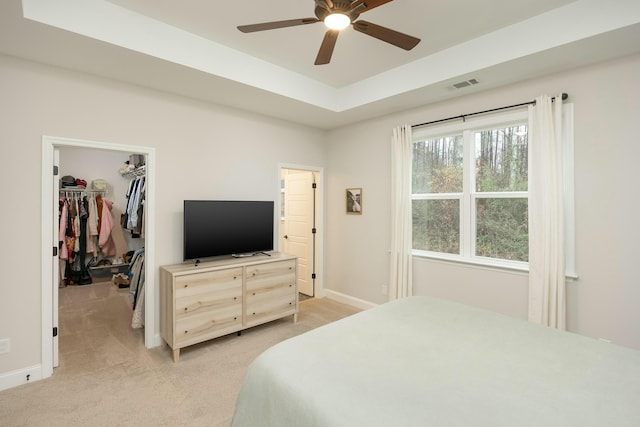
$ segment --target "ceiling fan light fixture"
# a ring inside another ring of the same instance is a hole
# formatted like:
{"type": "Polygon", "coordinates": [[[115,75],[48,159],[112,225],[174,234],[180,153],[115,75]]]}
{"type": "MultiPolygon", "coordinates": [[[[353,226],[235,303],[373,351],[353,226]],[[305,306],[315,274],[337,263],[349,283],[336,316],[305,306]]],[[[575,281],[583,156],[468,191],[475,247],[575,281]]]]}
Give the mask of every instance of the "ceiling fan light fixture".
{"type": "Polygon", "coordinates": [[[421,39],[376,24],[358,19],[361,14],[388,3],[394,0],[314,0],[315,5],[314,12],[315,17],[267,22],[257,24],[237,26],[238,30],[244,33],[251,33],[260,31],[299,26],[323,22],[327,28],[315,61],[313,65],[324,65],[330,62],[336,42],[341,30],[351,25],[355,31],[377,39],[408,51],[415,47],[421,39]]]}
{"type": "Polygon", "coordinates": [[[325,17],[324,23],[329,29],[336,30],[341,30],[347,27],[351,23],[351,19],[347,15],[340,13],[332,13],[325,17]]]}

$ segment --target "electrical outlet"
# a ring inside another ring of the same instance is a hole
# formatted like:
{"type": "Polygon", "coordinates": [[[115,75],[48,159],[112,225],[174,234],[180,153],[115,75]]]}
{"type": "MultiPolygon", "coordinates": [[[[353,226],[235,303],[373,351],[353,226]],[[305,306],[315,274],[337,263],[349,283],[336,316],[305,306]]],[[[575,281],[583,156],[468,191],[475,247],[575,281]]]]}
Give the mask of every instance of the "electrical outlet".
{"type": "Polygon", "coordinates": [[[8,339],[2,339],[4,340],[0,340],[0,354],[5,354],[9,353],[10,349],[10,340],[8,339]]]}

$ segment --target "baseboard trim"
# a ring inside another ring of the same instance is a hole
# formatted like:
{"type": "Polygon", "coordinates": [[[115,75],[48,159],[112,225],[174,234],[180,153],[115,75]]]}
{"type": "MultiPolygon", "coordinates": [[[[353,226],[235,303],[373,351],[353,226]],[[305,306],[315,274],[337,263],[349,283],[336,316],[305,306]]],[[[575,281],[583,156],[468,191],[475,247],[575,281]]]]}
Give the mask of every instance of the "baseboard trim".
{"type": "Polygon", "coordinates": [[[378,304],[373,303],[354,297],[331,290],[325,289],[324,293],[327,298],[346,304],[359,308],[364,310],[372,308],[377,306],[378,304]]]}
{"type": "Polygon", "coordinates": [[[159,347],[163,345],[163,341],[160,334],[158,333],[156,334],[154,334],[152,345],[152,347],[148,347],[149,349],[151,348],[155,348],[159,347]]]}
{"type": "Polygon", "coordinates": [[[15,387],[42,379],[42,365],[35,365],[33,366],[24,368],[6,373],[0,375],[0,391],[15,387]]]}

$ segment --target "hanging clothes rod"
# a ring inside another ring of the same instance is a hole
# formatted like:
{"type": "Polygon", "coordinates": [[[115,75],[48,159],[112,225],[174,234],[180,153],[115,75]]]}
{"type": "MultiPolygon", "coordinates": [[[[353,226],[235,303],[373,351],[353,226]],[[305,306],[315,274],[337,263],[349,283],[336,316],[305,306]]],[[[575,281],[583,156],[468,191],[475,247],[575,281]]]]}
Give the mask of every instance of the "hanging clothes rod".
{"type": "Polygon", "coordinates": [[[65,196],[69,194],[76,195],[84,194],[95,195],[100,195],[104,196],[108,195],[106,190],[101,190],[79,189],[60,189],[58,194],[64,194],[65,196]]]}
{"type": "MultiPolygon", "coordinates": [[[[465,120],[468,117],[499,111],[509,109],[530,105],[535,105],[537,101],[533,100],[533,101],[526,102],[507,106],[495,108],[487,110],[471,113],[455,116],[414,125],[410,126],[413,128],[420,127],[443,122],[459,119],[465,120]]],[[[568,99],[568,93],[562,93],[562,101],[568,99]]],[[[552,97],[552,101],[554,101],[556,97],[552,97]]]]}

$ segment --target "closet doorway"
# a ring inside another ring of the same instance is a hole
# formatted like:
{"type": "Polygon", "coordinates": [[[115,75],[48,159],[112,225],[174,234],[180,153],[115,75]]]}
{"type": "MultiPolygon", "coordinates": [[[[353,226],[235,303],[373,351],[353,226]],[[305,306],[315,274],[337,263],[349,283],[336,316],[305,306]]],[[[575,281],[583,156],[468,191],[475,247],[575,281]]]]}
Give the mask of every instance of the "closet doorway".
{"type": "Polygon", "coordinates": [[[280,171],[280,251],[298,256],[298,288],[301,300],[316,296],[317,292],[316,285],[318,265],[317,258],[319,242],[319,232],[324,228],[319,225],[321,219],[318,194],[321,190],[321,170],[317,169],[291,166],[287,167],[281,166],[280,171]]]}
{"type": "MultiPolygon", "coordinates": [[[[154,183],[155,149],[148,147],[120,145],[101,142],[87,141],[45,136],[43,140],[42,175],[42,192],[43,196],[42,219],[43,238],[42,245],[42,377],[46,378],[53,373],[53,369],[57,364],[58,351],[57,336],[58,293],[60,280],[59,261],[57,250],[59,237],[58,220],[59,182],[61,175],[56,175],[55,171],[63,172],[72,170],[73,166],[68,164],[58,164],[61,160],[60,151],[63,151],[62,162],[69,161],[69,153],[91,152],[94,158],[102,153],[105,159],[122,158],[122,166],[131,154],[142,154],[145,158],[145,173],[146,177],[144,243],[145,260],[144,264],[145,286],[144,335],[145,347],[150,348],[159,345],[155,325],[156,300],[154,267],[154,241],[153,234],[146,231],[153,230],[154,218],[154,183]]],[[[122,241],[115,245],[120,249],[129,245],[122,241]]],[[[119,214],[114,216],[114,221],[120,221],[119,214]]],[[[122,255],[118,252],[116,257],[122,255]]]]}

